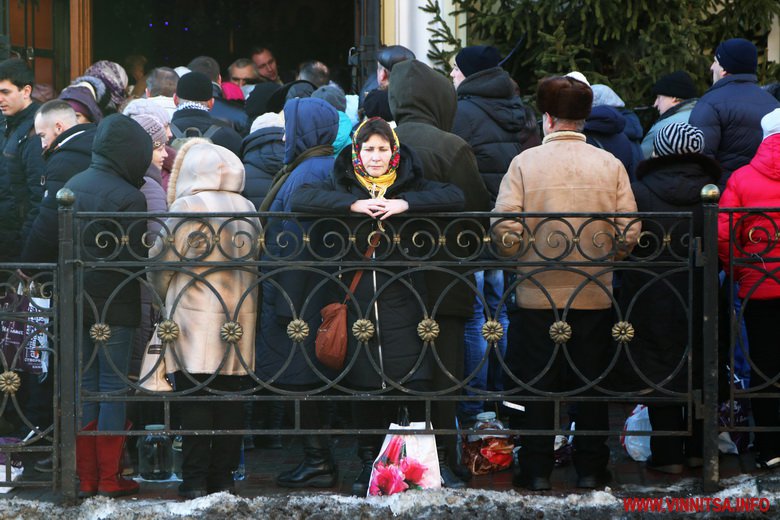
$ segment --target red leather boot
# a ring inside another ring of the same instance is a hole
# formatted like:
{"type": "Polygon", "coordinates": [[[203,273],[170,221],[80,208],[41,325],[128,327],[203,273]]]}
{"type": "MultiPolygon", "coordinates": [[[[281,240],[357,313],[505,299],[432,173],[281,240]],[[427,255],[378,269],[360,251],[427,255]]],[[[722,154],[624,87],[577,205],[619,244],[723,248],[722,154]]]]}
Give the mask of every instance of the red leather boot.
{"type": "MultiPolygon", "coordinates": [[[[140,485],[133,480],[122,478],[121,473],[121,463],[126,436],[96,436],[96,447],[99,479],[98,486],[98,494],[102,496],[116,497],[138,493],[140,485]]],[[[125,428],[130,429],[131,423],[127,422],[125,428]]]]}
{"type": "MultiPolygon", "coordinates": [[[[77,436],[76,444],[77,472],[79,479],[79,498],[87,498],[96,495],[98,491],[98,466],[95,441],[96,437],[92,436],[77,436]]],[[[83,428],[83,431],[94,431],[97,427],[97,421],[92,421],[83,428]]]]}

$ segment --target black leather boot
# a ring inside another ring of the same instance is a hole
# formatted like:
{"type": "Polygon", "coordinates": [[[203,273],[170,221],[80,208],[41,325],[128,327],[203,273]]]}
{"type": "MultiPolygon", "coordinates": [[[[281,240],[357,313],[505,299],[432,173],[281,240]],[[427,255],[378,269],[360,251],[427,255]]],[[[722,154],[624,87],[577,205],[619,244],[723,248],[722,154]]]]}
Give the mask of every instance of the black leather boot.
{"type": "Polygon", "coordinates": [[[352,495],[360,497],[366,497],[368,492],[369,483],[374,462],[378,454],[378,448],[374,445],[362,445],[358,447],[358,456],[362,463],[361,471],[355,480],[352,485],[352,495]]]}
{"type": "Polygon", "coordinates": [[[440,470],[442,487],[456,489],[461,489],[466,487],[466,483],[456,475],[450,467],[447,461],[447,450],[442,446],[437,446],[438,457],[439,461],[440,470]]]}
{"type": "Polygon", "coordinates": [[[332,487],[336,485],[338,478],[337,468],[332,458],[327,436],[308,435],[303,437],[304,453],[304,459],[295,469],[281,473],[276,479],[276,484],[282,487],[295,488],[312,487],[321,488],[332,487]]]}

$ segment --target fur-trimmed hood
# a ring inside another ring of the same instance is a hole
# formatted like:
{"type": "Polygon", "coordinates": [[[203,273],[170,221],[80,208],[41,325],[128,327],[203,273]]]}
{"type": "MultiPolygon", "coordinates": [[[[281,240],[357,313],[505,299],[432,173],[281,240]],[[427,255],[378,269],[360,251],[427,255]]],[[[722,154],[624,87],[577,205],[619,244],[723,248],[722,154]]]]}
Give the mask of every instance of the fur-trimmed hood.
{"type": "Polygon", "coordinates": [[[169,207],[178,199],[205,191],[226,191],[240,194],[244,188],[245,178],[244,166],[236,155],[228,149],[201,138],[193,138],[186,142],[178,152],[174,164],[168,184],[167,200],[169,207]]]}

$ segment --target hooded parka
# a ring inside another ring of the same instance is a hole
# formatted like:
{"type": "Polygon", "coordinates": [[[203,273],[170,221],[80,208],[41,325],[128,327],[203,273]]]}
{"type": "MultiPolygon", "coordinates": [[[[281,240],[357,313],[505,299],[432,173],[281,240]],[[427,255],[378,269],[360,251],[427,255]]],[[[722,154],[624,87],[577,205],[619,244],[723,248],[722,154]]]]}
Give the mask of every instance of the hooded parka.
{"type": "MultiPolygon", "coordinates": [[[[179,325],[180,334],[166,353],[165,362],[168,373],[182,369],[191,374],[246,375],[254,366],[254,345],[257,296],[257,273],[253,267],[227,267],[200,265],[187,265],[187,259],[196,259],[200,262],[238,262],[253,259],[260,221],[255,217],[237,217],[215,216],[189,219],[174,217],[167,219],[163,235],[157,239],[149,255],[152,262],[148,276],[160,298],[165,300],[165,315],[179,325]],[[235,342],[226,342],[222,337],[222,326],[229,322],[238,322],[243,332],[235,342]],[[154,269],[154,262],[175,262],[182,261],[183,271],[154,269]]],[[[244,187],[244,168],[238,157],[227,149],[202,139],[191,139],[179,151],[169,183],[168,196],[170,213],[228,213],[235,214],[255,212],[254,205],[240,194],[244,187]]]]}
{"type": "MultiPolygon", "coordinates": [[[[114,113],[99,123],[93,142],[92,159],[89,168],[71,178],[64,186],[75,193],[74,211],[79,212],[146,212],[146,199],[139,189],[152,158],[152,140],[140,125],[127,116],[114,113]]],[[[90,310],[91,306],[85,304],[84,320],[86,324],[102,322],[112,325],[136,327],[140,322],[140,285],[136,279],[122,286],[128,275],[117,270],[91,268],[84,271],[85,302],[91,299],[95,304],[97,316],[90,310]]],[[[136,261],[146,255],[147,248],[142,239],[146,226],[129,219],[113,218],[95,218],[81,224],[82,230],[75,235],[81,237],[81,259],[86,262],[105,261],[109,266],[111,262],[136,261]]]]}
{"type": "MultiPolygon", "coordinates": [[[[475,157],[469,145],[461,138],[451,132],[457,107],[457,101],[454,88],[449,80],[420,61],[408,60],[395,65],[392,70],[388,92],[390,107],[397,125],[396,132],[400,142],[409,144],[420,158],[424,177],[430,180],[453,184],[461,189],[465,197],[464,211],[486,211],[491,209],[490,195],[480,174],[475,157]]],[[[461,283],[451,287],[452,276],[446,273],[429,273],[426,277],[427,290],[432,302],[439,302],[439,314],[464,318],[472,317],[474,293],[466,284],[461,283]]],[[[457,234],[465,230],[462,226],[453,226],[447,240],[449,250],[462,257],[469,257],[472,252],[465,248],[458,247],[457,234]]]]}
{"type": "MultiPolygon", "coordinates": [[[[286,385],[311,385],[321,380],[310,367],[310,362],[325,374],[331,374],[314,356],[315,332],[321,323],[320,310],[324,304],[324,290],[315,291],[314,287],[323,278],[308,270],[285,269],[284,260],[304,260],[309,258],[308,249],[300,247],[302,235],[309,224],[270,217],[265,230],[265,248],[262,256],[263,260],[280,262],[264,269],[264,273],[272,273],[262,284],[263,295],[256,346],[257,358],[256,371],[259,378],[286,385]],[[300,345],[293,342],[287,334],[287,326],[295,315],[308,323],[311,332],[300,345]],[[289,365],[282,369],[289,358],[289,365]]],[[[284,110],[285,120],[285,163],[290,164],[305,151],[318,145],[330,145],[336,139],[339,118],[336,109],[322,99],[314,98],[294,98],[286,102],[284,110]]],[[[292,211],[292,197],[303,185],[324,182],[330,175],[334,161],[333,155],[306,158],[292,171],[270,206],[269,211],[292,211]]]]}

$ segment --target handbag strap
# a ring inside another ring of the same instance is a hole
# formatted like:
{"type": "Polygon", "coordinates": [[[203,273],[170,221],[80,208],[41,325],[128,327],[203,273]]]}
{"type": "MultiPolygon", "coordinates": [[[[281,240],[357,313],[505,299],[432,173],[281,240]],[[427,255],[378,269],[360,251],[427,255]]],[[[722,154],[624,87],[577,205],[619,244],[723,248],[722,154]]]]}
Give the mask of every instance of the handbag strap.
{"type": "MultiPolygon", "coordinates": [[[[364,271],[362,269],[354,275],[349,287],[349,291],[346,295],[344,301],[343,299],[343,304],[345,304],[349,301],[351,293],[352,295],[356,289],[359,282],[362,277],[364,271]]],[[[373,244],[369,239],[369,246],[364,255],[364,258],[367,259],[371,257],[376,250],[377,244],[373,244]]]]}

